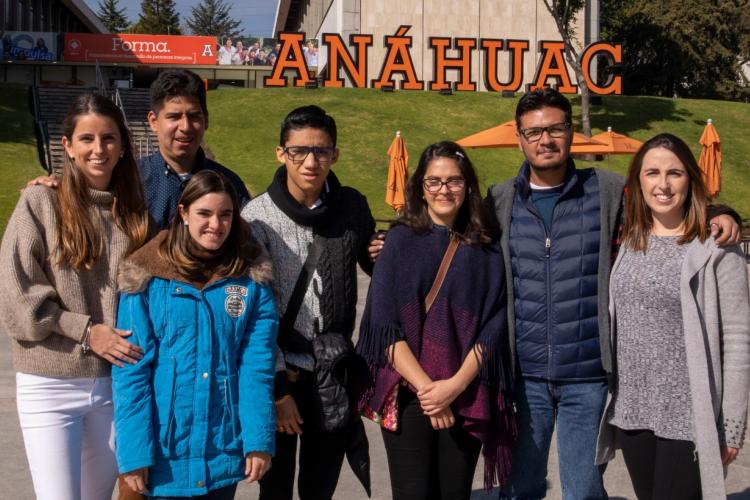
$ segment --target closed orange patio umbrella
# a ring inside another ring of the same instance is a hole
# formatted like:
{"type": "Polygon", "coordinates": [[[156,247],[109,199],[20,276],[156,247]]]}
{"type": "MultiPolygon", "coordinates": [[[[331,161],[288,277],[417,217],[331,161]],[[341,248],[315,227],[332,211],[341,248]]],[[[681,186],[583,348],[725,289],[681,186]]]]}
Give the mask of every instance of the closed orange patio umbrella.
{"type": "Polygon", "coordinates": [[[388,152],[390,159],[388,168],[386,194],[385,201],[389,205],[399,214],[403,208],[405,203],[405,188],[408,175],[407,164],[408,166],[408,153],[400,131],[396,131],[396,136],[389,147],[388,152]]]}
{"type": "MultiPolygon", "coordinates": [[[[519,143],[516,131],[516,124],[514,120],[510,120],[499,125],[479,132],[455,141],[464,148],[501,148],[505,147],[509,148],[518,147],[519,143]]],[[[582,134],[574,133],[573,145],[598,145],[599,143],[588,138],[582,134]]]]}
{"type": "Polygon", "coordinates": [[[719,194],[721,187],[721,161],[720,138],[711,120],[709,118],[699,141],[702,146],[699,162],[699,166],[702,172],[704,181],[705,182],[709,197],[713,198],[719,194]]]}

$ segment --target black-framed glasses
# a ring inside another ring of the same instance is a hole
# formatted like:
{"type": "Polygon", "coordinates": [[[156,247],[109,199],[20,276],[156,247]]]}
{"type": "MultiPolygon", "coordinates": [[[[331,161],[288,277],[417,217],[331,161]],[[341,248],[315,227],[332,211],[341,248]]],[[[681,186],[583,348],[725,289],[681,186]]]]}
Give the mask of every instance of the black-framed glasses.
{"type": "Polygon", "coordinates": [[[310,153],[313,153],[315,159],[321,163],[331,163],[335,157],[336,147],[319,147],[297,146],[289,146],[281,148],[290,160],[296,163],[303,163],[310,153]]]}
{"type": "Polygon", "coordinates": [[[423,180],[424,189],[429,193],[433,194],[439,192],[445,184],[450,192],[459,192],[465,188],[465,179],[461,177],[452,177],[445,181],[435,177],[428,177],[423,180]]]}
{"type": "Polygon", "coordinates": [[[567,122],[563,122],[561,123],[553,124],[546,127],[532,127],[518,130],[519,134],[522,135],[527,142],[532,143],[539,141],[544,133],[547,132],[551,138],[561,138],[566,136],[570,129],[571,124],[567,122]]]}

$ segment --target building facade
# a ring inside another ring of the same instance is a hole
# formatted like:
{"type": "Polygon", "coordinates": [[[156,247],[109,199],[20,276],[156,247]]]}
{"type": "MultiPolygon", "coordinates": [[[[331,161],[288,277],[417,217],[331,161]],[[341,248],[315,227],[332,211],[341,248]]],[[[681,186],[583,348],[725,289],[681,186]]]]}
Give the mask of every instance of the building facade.
{"type": "Polygon", "coordinates": [[[108,33],[107,29],[85,3],[81,0],[0,0],[0,24],[4,31],[59,32],[108,33]]]}
{"type": "MultiPolygon", "coordinates": [[[[350,34],[373,34],[373,44],[368,55],[368,81],[377,78],[386,54],[384,37],[395,34],[401,25],[411,25],[407,35],[412,37],[411,54],[418,79],[427,82],[433,80],[433,53],[429,41],[431,37],[518,40],[527,40],[530,47],[523,60],[524,86],[532,81],[541,56],[538,48],[541,41],[561,41],[557,27],[543,0],[294,0],[279,0],[274,26],[275,34],[282,31],[304,31],[307,37],[321,40],[323,33],[339,33],[347,42],[350,34]]],[[[599,39],[599,0],[588,0],[574,24],[579,49],[599,39]]],[[[477,41],[477,48],[472,55],[471,68],[472,79],[480,90],[484,89],[483,75],[485,63],[477,41]]],[[[507,79],[510,71],[510,52],[503,50],[499,54],[498,75],[501,80],[507,79]]],[[[319,53],[319,67],[324,67],[326,63],[325,49],[319,53]]],[[[457,57],[457,51],[449,49],[448,57],[457,57]]],[[[448,79],[455,78],[455,70],[448,70],[448,79]]],[[[570,71],[574,83],[576,76],[570,71]]]]}

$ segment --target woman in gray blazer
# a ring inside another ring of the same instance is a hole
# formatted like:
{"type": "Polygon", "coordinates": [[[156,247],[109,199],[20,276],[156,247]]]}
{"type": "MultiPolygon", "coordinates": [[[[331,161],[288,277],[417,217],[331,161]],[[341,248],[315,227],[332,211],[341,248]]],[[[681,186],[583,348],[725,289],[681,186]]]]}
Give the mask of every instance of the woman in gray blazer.
{"type": "Polygon", "coordinates": [[[744,440],[750,375],[750,312],[746,260],[738,246],[720,248],[714,243],[706,220],[707,192],[695,159],[684,141],[670,134],[659,134],[645,143],[634,157],[628,174],[622,247],[613,267],[610,286],[614,380],[602,422],[597,453],[598,464],[613,459],[615,448],[621,448],[638,499],[713,499],[725,497],[724,468],[735,459],[744,440]]]}

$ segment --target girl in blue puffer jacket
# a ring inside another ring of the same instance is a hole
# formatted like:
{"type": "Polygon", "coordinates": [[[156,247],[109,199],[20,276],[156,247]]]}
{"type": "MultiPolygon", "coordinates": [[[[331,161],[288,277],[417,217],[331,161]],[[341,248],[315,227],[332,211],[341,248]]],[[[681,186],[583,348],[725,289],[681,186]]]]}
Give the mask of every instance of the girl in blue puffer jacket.
{"type": "Polygon", "coordinates": [[[116,452],[120,472],[131,489],[158,498],[199,496],[212,499],[233,498],[239,480],[257,481],[265,473],[274,451],[275,415],[273,402],[274,360],[278,319],[274,297],[268,284],[271,278],[270,263],[251,238],[239,215],[237,196],[229,181],[216,172],[200,171],[188,183],[178,204],[178,213],[170,225],[123,264],[119,273],[120,299],[117,327],[132,332],[131,342],[143,349],[143,357],[138,363],[113,370],[116,452]]]}

